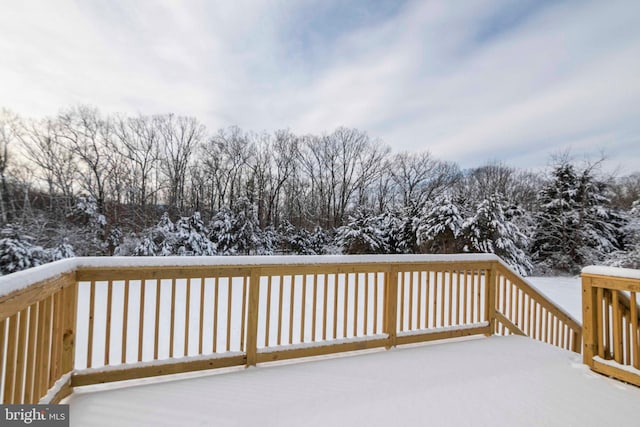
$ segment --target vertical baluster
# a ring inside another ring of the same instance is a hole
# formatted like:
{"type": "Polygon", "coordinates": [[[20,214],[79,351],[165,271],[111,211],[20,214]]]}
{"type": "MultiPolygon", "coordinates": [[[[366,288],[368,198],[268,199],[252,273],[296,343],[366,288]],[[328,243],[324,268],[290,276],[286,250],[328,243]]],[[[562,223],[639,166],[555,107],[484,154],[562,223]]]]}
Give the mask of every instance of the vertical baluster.
{"type": "Polygon", "coordinates": [[[359,288],[359,277],[360,273],[356,271],[355,275],[354,294],[354,305],[353,328],[353,336],[356,337],[357,335],[358,318],[359,288]]]}
{"type": "Polygon", "coordinates": [[[270,311],[271,303],[272,276],[269,275],[267,280],[266,311],[266,317],[265,326],[266,330],[265,335],[265,347],[269,347],[270,337],[270,319],[271,315],[270,311]]]}
{"type": "Polygon", "coordinates": [[[612,344],[614,359],[617,363],[622,363],[622,323],[619,298],[617,290],[611,291],[613,295],[612,302],[613,312],[612,316],[613,336],[613,346],[612,344]]]}
{"type": "Polygon", "coordinates": [[[470,274],[470,320],[471,324],[476,322],[475,317],[475,306],[476,308],[475,299],[476,292],[475,289],[476,283],[475,276],[475,271],[471,269],[470,274]]]}
{"type": "Polygon", "coordinates": [[[461,288],[460,270],[457,270],[456,275],[456,324],[460,326],[462,318],[461,313],[461,307],[460,305],[461,301],[461,297],[460,295],[462,286],[461,288]]]}
{"type": "Polygon", "coordinates": [[[438,273],[439,272],[435,271],[433,273],[433,277],[434,281],[433,286],[434,293],[433,300],[432,305],[433,303],[432,309],[433,317],[432,321],[433,325],[433,328],[437,328],[438,324],[437,323],[437,319],[438,297],[438,283],[439,285],[438,277],[438,273]]]}
{"type": "Polygon", "coordinates": [[[441,278],[440,283],[441,296],[440,309],[440,325],[441,327],[445,326],[445,295],[446,291],[445,278],[445,271],[442,271],[440,277],[441,278]]]}
{"type": "Polygon", "coordinates": [[[218,327],[219,321],[218,323],[219,300],[219,277],[215,276],[217,277],[213,277],[214,293],[214,313],[212,321],[213,325],[212,350],[213,354],[217,352],[217,347],[218,327]]]}
{"type": "Polygon", "coordinates": [[[175,329],[175,315],[176,293],[176,280],[174,277],[171,282],[170,319],[169,345],[169,356],[170,358],[174,356],[174,351],[175,329]]]}
{"type": "Polygon", "coordinates": [[[14,392],[15,382],[17,374],[17,370],[16,366],[17,362],[17,353],[18,325],[20,314],[16,313],[7,320],[9,320],[8,329],[8,335],[5,377],[4,384],[3,400],[5,404],[8,404],[19,403],[14,400],[14,392]]]}
{"type": "Polygon", "coordinates": [[[107,296],[106,319],[105,342],[105,347],[104,364],[109,366],[110,362],[110,352],[111,330],[112,304],[113,294],[113,282],[108,280],[107,285],[107,296]]]}
{"type": "MultiPolygon", "coordinates": [[[[313,283],[312,285],[313,289],[312,304],[312,314],[311,341],[314,342],[316,341],[316,334],[317,312],[317,274],[313,272],[312,279],[313,283]]],[[[323,300],[326,301],[326,298],[323,300]]],[[[326,286],[325,291],[326,293],[326,286]]]]}
{"type": "Polygon", "coordinates": [[[536,338],[540,341],[542,341],[542,308],[537,301],[534,307],[534,316],[537,320],[537,327],[536,338]]]}
{"type": "Polygon", "coordinates": [[[408,330],[412,330],[414,328],[413,323],[413,310],[414,288],[414,284],[413,280],[414,274],[413,270],[408,272],[409,278],[409,296],[408,319],[408,330]]]}
{"type": "Polygon", "coordinates": [[[368,321],[369,299],[369,274],[367,271],[364,275],[365,284],[364,282],[364,305],[363,332],[363,336],[368,334],[368,321]]]}
{"type": "MultiPolygon", "coordinates": [[[[2,382],[3,377],[4,379],[5,355],[6,333],[8,319],[0,320],[0,385],[2,382]]],[[[0,390],[0,397],[2,394],[4,390],[0,390]]],[[[0,402],[4,402],[3,398],[0,402]]]]}
{"type": "Polygon", "coordinates": [[[326,273],[323,277],[323,311],[322,334],[322,340],[326,340],[327,333],[328,299],[328,295],[329,283],[328,285],[329,277],[326,273]]]}
{"type": "Polygon", "coordinates": [[[342,335],[345,339],[347,335],[348,317],[348,295],[350,279],[350,275],[348,273],[344,275],[345,278],[344,283],[343,308],[343,333],[342,335]]]}
{"type": "MultiPolygon", "coordinates": [[[[44,336],[46,328],[45,308],[46,304],[46,300],[43,300],[38,303],[38,321],[36,331],[37,348],[35,357],[33,394],[36,402],[45,392],[40,388],[42,371],[45,364],[45,359],[44,336]]],[[[0,339],[0,344],[3,347],[0,350],[0,361],[3,361],[2,352],[4,348],[3,341],[4,340],[0,339]]],[[[0,373],[0,379],[2,376],[0,373]]]]}
{"type": "Polygon", "coordinates": [[[337,339],[337,323],[338,301],[338,277],[337,273],[335,274],[334,275],[334,295],[333,318],[333,339],[337,339]]]}
{"type": "Polygon", "coordinates": [[[550,343],[551,328],[550,323],[550,312],[546,309],[544,309],[544,326],[543,330],[544,334],[544,342],[549,343],[550,343]]]}
{"type": "Polygon", "coordinates": [[[429,327],[429,312],[431,300],[430,299],[430,271],[426,271],[425,274],[425,305],[424,303],[425,311],[424,322],[423,326],[425,329],[429,327]]]}
{"type": "Polygon", "coordinates": [[[281,345],[282,327],[282,310],[283,298],[284,288],[283,277],[282,274],[279,278],[279,292],[278,315],[278,321],[277,342],[277,346],[281,345]]]}
{"type": "Polygon", "coordinates": [[[302,286],[301,317],[300,338],[300,342],[304,344],[305,327],[306,307],[307,279],[307,275],[306,273],[302,275],[302,286]]]}
{"type": "Polygon", "coordinates": [[[246,328],[247,308],[247,292],[249,276],[244,275],[243,280],[242,300],[241,323],[240,347],[240,351],[246,351],[245,344],[245,332],[246,328]]]}
{"type": "Polygon", "coordinates": [[[604,341],[603,345],[605,353],[605,358],[610,360],[611,356],[611,330],[610,326],[611,306],[611,291],[603,289],[604,298],[603,319],[603,333],[604,341]]]}
{"type": "MultiPolygon", "coordinates": [[[[37,325],[38,303],[30,305],[29,310],[29,322],[27,352],[26,374],[25,383],[25,395],[24,402],[28,404],[34,403],[34,372],[35,368],[34,363],[37,352],[37,340],[36,342],[37,325]]],[[[0,379],[2,378],[1,369],[3,358],[0,356],[0,379]]],[[[0,345],[4,346],[4,343],[0,336],[0,345]]],[[[0,324],[1,328],[5,324],[0,324]]],[[[35,400],[37,402],[37,395],[35,400]]]]}
{"type": "MultiPolygon", "coordinates": [[[[190,319],[190,311],[191,289],[191,279],[186,277],[185,288],[185,309],[184,332],[184,347],[183,352],[184,356],[188,356],[189,352],[189,341],[190,319]]],[[[156,335],[159,331],[159,316],[156,319],[156,335]]],[[[158,316],[159,309],[155,314],[158,316]]],[[[159,292],[158,297],[157,301],[159,301],[159,292]]],[[[157,307],[159,308],[159,302],[157,307]]],[[[157,282],[160,283],[160,281],[157,282]]],[[[157,354],[156,357],[157,360],[157,354]]]]}
{"type": "Polygon", "coordinates": [[[138,361],[141,362],[143,358],[143,339],[144,325],[145,303],[145,295],[146,281],[141,279],[140,284],[140,297],[139,320],[138,345],[138,361]]]}
{"type": "MultiPolygon", "coordinates": [[[[23,396],[25,364],[25,349],[27,341],[28,323],[28,307],[20,311],[18,330],[17,356],[16,361],[16,373],[14,387],[13,402],[18,404],[23,403],[23,396]]],[[[57,309],[61,309],[60,304],[57,309]]],[[[57,362],[57,366],[59,366],[59,362],[57,362]]]]}
{"type": "Polygon", "coordinates": [[[636,369],[640,369],[640,344],[638,341],[638,314],[636,296],[636,292],[630,292],[630,301],[631,323],[631,346],[633,350],[633,365],[636,369]]]}
{"type": "Polygon", "coordinates": [[[416,274],[418,282],[418,306],[416,312],[416,329],[422,329],[422,290],[424,281],[423,280],[424,271],[417,271],[416,274]]]}
{"type": "Polygon", "coordinates": [[[452,324],[453,306],[453,289],[454,291],[453,282],[453,270],[449,270],[449,283],[448,290],[449,288],[448,297],[448,325],[446,326],[451,326],[452,324]]]}
{"type": "Polygon", "coordinates": [[[532,324],[533,308],[534,306],[533,301],[533,300],[530,295],[528,298],[528,314],[527,331],[527,335],[531,337],[533,337],[534,331],[532,324]]]}
{"type": "Polygon", "coordinates": [[[295,295],[295,276],[291,274],[290,279],[290,287],[289,310],[289,339],[288,343],[293,345],[293,326],[294,322],[293,315],[294,317],[295,295]]]}
{"type": "MultiPolygon", "coordinates": [[[[158,360],[159,342],[159,320],[160,320],[161,280],[157,278],[156,282],[155,305],[155,312],[154,335],[154,360],[158,360]]],[[[188,285],[188,278],[187,280],[187,287],[188,285]]]]}
{"type": "Polygon", "coordinates": [[[514,282],[515,301],[515,315],[513,320],[516,326],[517,326],[521,328],[520,315],[521,312],[519,298],[520,292],[518,288],[514,282]]]}
{"type": "Polygon", "coordinates": [[[399,311],[399,329],[401,332],[404,331],[404,323],[405,315],[404,317],[405,299],[405,277],[406,273],[402,272],[399,272],[398,279],[399,280],[398,287],[400,296],[399,311]]]}
{"type": "MultiPolygon", "coordinates": [[[[481,310],[482,304],[481,298],[482,292],[482,283],[480,269],[477,273],[476,300],[476,306],[477,322],[481,322],[480,321],[487,316],[483,316],[482,309],[481,310]]],[[[486,278],[488,274],[488,270],[484,270],[484,277],[486,278]]],[[[489,286],[486,282],[484,286],[489,286]]]]}
{"type": "Polygon", "coordinates": [[[467,324],[467,313],[468,309],[467,304],[467,291],[468,293],[467,284],[467,270],[465,269],[462,273],[462,282],[463,280],[462,287],[463,292],[462,299],[462,320],[463,324],[467,324]]]}
{"type": "Polygon", "coordinates": [[[89,313],[88,333],[87,354],[87,368],[92,368],[93,350],[94,327],[95,305],[95,288],[96,286],[95,281],[90,281],[90,290],[89,313]]]}
{"type": "MultiPolygon", "coordinates": [[[[198,353],[199,355],[203,354],[204,334],[204,306],[205,284],[205,277],[200,278],[200,283],[199,320],[199,324],[198,328],[199,332],[198,353]]],[[[246,281],[243,288],[243,306],[242,310],[243,315],[242,317],[243,321],[242,326],[243,328],[241,336],[241,339],[244,339],[244,323],[245,303],[246,281]]]]}
{"type": "Polygon", "coordinates": [[[127,363],[126,362],[127,335],[128,325],[128,321],[129,299],[129,279],[126,279],[124,285],[123,317],[122,330],[121,358],[121,364],[127,363]]]}
{"type": "Polygon", "coordinates": [[[232,313],[233,301],[232,303],[233,287],[233,279],[230,275],[227,279],[227,287],[228,291],[227,298],[227,315],[226,346],[226,351],[229,352],[231,348],[231,333],[232,313]]]}
{"type": "Polygon", "coordinates": [[[41,369],[39,373],[38,385],[39,395],[43,395],[48,389],[49,374],[52,368],[51,365],[51,340],[53,324],[53,296],[49,296],[44,302],[44,312],[43,316],[44,320],[43,326],[41,331],[43,339],[39,342],[43,343],[39,351],[41,369]]]}
{"type": "Polygon", "coordinates": [[[376,334],[378,333],[378,288],[379,284],[378,281],[379,273],[376,272],[374,276],[374,296],[373,303],[374,301],[373,316],[373,333],[376,334]]]}
{"type": "MultiPolygon", "coordinates": [[[[500,279],[501,307],[501,313],[507,317],[508,317],[507,304],[507,278],[502,275],[500,279]]],[[[507,335],[505,326],[506,325],[502,324],[501,333],[503,335],[507,335]]]]}
{"type": "Polygon", "coordinates": [[[631,337],[632,333],[631,329],[630,312],[627,310],[625,310],[624,321],[625,319],[625,365],[632,365],[631,358],[631,337]]]}

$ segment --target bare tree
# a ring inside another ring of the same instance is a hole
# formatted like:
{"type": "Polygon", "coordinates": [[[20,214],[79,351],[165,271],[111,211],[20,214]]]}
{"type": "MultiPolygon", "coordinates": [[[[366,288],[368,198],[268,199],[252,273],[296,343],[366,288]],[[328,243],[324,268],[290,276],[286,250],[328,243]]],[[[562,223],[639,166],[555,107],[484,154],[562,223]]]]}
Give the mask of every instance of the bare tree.
{"type": "Polygon", "coordinates": [[[157,121],[147,116],[130,117],[122,116],[116,116],[113,121],[114,134],[118,143],[116,146],[125,163],[128,172],[127,201],[138,208],[136,212],[138,220],[146,224],[146,206],[151,202],[157,187],[154,182],[154,171],[158,166],[160,131],[156,125],[157,121]]]}
{"type": "Polygon", "coordinates": [[[111,123],[107,120],[103,119],[96,108],[85,106],[78,106],[70,109],[59,114],[58,119],[59,126],[56,127],[56,139],[65,144],[81,163],[79,176],[81,188],[96,199],[98,213],[104,215],[105,211],[106,186],[111,164],[108,159],[113,149],[111,138],[111,123]]]}
{"type": "Polygon", "coordinates": [[[249,136],[236,127],[232,127],[227,130],[219,130],[217,134],[201,146],[201,158],[202,166],[206,174],[211,177],[211,204],[214,209],[219,209],[224,206],[232,207],[237,198],[246,190],[244,186],[247,176],[247,169],[254,152],[249,136]]]}
{"type": "Polygon", "coordinates": [[[20,119],[15,113],[3,108],[0,112],[0,219],[4,225],[8,220],[9,216],[7,210],[6,201],[8,194],[7,182],[6,177],[6,173],[9,161],[9,145],[18,138],[20,130],[20,119]]]}
{"type": "Polygon", "coordinates": [[[161,165],[162,169],[168,181],[168,205],[182,212],[184,208],[187,173],[193,151],[203,140],[205,133],[205,127],[192,117],[169,115],[156,116],[154,119],[159,135],[158,145],[163,149],[161,165]]]}
{"type": "Polygon", "coordinates": [[[528,209],[533,209],[537,195],[542,185],[541,177],[536,174],[525,171],[519,171],[500,162],[492,162],[471,170],[467,177],[461,184],[463,188],[460,193],[464,200],[473,204],[488,198],[494,194],[500,194],[508,200],[517,201],[517,204],[528,209]]]}
{"type": "Polygon", "coordinates": [[[36,175],[46,183],[49,197],[49,207],[50,213],[54,213],[57,209],[62,208],[61,213],[66,215],[73,207],[74,185],[78,177],[78,164],[73,152],[63,145],[59,140],[56,134],[57,123],[51,119],[45,119],[39,121],[31,120],[24,124],[23,131],[20,138],[27,159],[36,166],[36,175]],[[61,194],[62,205],[58,206],[53,201],[61,194]]]}
{"type": "Polygon", "coordinates": [[[428,151],[420,153],[399,153],[394,156],[390,170],[391,175],[401,199],[402,206],[408,206],[412,204],[420,207],[425,201],[434,199],[448,187],[459,179],[460,173],[457,165],[434,159],[428,151]]]}

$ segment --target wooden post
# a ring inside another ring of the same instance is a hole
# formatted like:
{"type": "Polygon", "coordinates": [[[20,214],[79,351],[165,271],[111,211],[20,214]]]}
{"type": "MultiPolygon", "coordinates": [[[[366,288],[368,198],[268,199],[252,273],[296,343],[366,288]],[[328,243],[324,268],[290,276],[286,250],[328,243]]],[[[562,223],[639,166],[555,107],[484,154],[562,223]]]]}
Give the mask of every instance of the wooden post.
{"type": "Polygon", "coordinates": [[[596,294],[592,285],[592,279],[587,277],[582,277],[582,303],[583,325],[583,363],[593,368],[593,359],[594,355],[598,354],[596,330],[597,317],[596,308],[596,294]]]}
{"type": "MultiPolygon", "coordinates": [[[[249,285],[249,300],[247,318],[246,357],[247,355],[246,367],[255,366],[257,359],[257,341],[258,325],[259,303],[260,273],[260,269],[253,269],[251,273],[249,285]]],[[[270,333],[267,329],[266,334],[270,333]]]]}
{"type": "Polygon", "coordinates": [[[489,269],[485,270],[485,287],[486,285],[485,294],[485,316],[486,320],[489,324],[489,334],[493,334],[495,330],[495,322],[496,314],[495,316],[496,302],[496,287],[497,285],[496,280],[497,276],[496,271],[496,263],[492,262],[489,269]]]}
{"type": "Polygon", "coordinates": [[[385,347],[388,349],[396,346],[397,328],[397,305],[398,283],[398,271],[397,267],[392,266],[386,274],[386,297],[384,302],[385,322],[385,327],[383,332],[388,335],[388,345],[385,347]]]}
{"type": "MultiPolygon", "coordinates": [[[[62,333],[60,374],[63,375],[69,372],[73,371],[75,363],[75,346],[76,320],[78,296],[78,285],[74,274],[71,279],[72,283],[63,289],[62,300],[62,307],[64,314],[62,321],[62,333]]],[[[71,394],[73,390],[72,389],[69,382],[59,393],[55,398],[61,399],[71,394]]]]}
{"type": "Polygon", "coordinates": [[[62,357],[61,367],[62,369],[62,374],[72,371],[74,369],[75,355],[75,339],[76,323],[77,303],[78,285],[74,278],[72,278],[73,283],[63,289],[63,307],[64,311],[63,330],[62,357]]]}

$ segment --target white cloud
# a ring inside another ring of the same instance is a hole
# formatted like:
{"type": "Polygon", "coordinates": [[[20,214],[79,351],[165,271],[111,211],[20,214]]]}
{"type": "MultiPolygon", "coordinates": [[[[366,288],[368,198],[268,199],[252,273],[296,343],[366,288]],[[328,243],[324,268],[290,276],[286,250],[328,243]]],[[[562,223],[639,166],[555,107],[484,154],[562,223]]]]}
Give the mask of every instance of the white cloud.
{"type": "Polygon", "coordinates": [[[311,17],[318,5],[312,2],[292,4],[280,1],[192,2],[175,1],[85,2],[27,0],[4,4],[0,24],[0,104],[26,115],[54,114],[58,109],[75,103],[89,103],[108,111],[154,113],[171,111],[196,116],[213,128],[236,124],[246,129],[265,130],[288,127],[299,133],[328,131],[339,125],[355,126],[383,139],[396,150],[430,150],[438,156],[469,167],[495,158],[524,167],[544,167],[550,154],[569,146],[577,154],[605,149],[614,164],[620,164],[630,173],[640,161],[640,121],[640,28],[635,23],[640,3],[632,1],[550,3],[506,31],[491,27],[491,16],[510,7],[509,2],[494,0],[461,3],[441,1],[407,3],[398,13],[323,37],[290,40],[309,23],[299,20],[302,12],[311,17]],[[493,37],[477,39],[488,31],[493,37]]]}

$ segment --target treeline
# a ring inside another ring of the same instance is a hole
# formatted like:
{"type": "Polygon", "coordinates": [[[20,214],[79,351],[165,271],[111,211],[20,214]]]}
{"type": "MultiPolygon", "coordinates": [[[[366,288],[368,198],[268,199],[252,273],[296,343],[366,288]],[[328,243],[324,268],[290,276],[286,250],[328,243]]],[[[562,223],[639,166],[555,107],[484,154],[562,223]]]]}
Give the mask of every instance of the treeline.
{"type": "Polygon", "coordinates": [[[604,177],[598,167],[600,163],[578,164],[567,157],[559,158],[546,174],[521,171],[496,162],[464,171],[457,164],[436,159],[428,153],[393,153],[387,146],[356,129],[340,128],[322,135],[296,135],[286,129],[270,133],[250,133],[233,126],[211,134],[198,119],[170,114],[152,116],[106,115],[94,108],[79,105],[62,111],[57,116],[40,119],[21,118],[4,109],[0,115],[0,238],[0,270],[6,273],[69,255],[134,255],[274,253],[446,253],[466,251],[498,253],[523,272],[556,270],[575,271],[584,263],[602,262],[633,267],[639,260],[638,203],[640,196],[640,174],[623,177],[604,177]]]}

